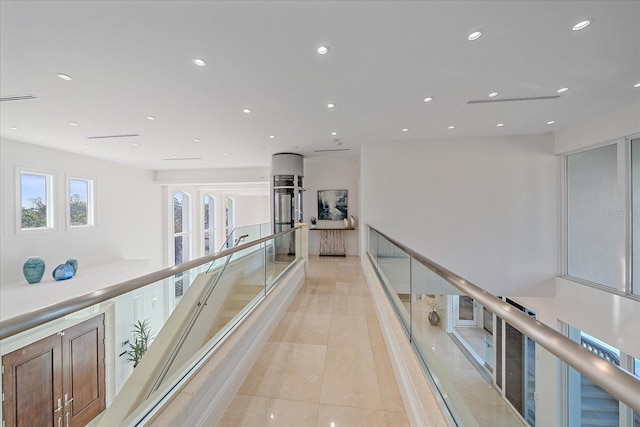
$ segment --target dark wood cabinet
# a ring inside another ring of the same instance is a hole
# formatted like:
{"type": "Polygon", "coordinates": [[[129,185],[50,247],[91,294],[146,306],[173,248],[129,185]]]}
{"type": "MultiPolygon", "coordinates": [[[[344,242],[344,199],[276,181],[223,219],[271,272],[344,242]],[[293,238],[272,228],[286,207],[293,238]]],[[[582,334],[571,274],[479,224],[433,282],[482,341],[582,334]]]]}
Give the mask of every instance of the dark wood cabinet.
{"type": "Polygon", "coordinates": [[[4,427],[21,426],[83,426],[105,409],[104,322],[104,315],[100,315],[22,348],[12,352],[2,357],[3,375],[2,386],[4,395],[3,406],[4,427]]]}

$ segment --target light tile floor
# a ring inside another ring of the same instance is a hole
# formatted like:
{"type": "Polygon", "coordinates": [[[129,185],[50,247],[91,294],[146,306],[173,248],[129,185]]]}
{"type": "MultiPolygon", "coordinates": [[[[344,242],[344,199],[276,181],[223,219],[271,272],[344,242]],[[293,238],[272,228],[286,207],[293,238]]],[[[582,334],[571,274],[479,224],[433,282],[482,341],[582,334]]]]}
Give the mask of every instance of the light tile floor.
{"type": "Polygon", "coordinates": [[[335,427],[381,426],[396,427],[408,426],[407,418],[368,288],[362,273],[358,257],[335,258],[329,257],[311,257],[308,267],[308,277],[286,312],[218,425],[223,426],[312,426],[335,427]]]}

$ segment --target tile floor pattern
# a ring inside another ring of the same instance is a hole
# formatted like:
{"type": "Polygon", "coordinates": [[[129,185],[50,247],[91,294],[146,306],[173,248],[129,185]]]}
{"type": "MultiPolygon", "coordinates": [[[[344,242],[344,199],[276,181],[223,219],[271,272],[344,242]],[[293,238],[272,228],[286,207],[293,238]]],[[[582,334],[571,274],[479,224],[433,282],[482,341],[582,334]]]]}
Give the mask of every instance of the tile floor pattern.
{"type": "Polygon", "coordinates": [[[409,425],[368,288],[361,270],[359,257],[334,258],[330,257],[311,257],[308,266],[308,277],[281,320],[220,422],[217,426],[309,426],[340,427],[377,426],[400,427],[409,425]]]}

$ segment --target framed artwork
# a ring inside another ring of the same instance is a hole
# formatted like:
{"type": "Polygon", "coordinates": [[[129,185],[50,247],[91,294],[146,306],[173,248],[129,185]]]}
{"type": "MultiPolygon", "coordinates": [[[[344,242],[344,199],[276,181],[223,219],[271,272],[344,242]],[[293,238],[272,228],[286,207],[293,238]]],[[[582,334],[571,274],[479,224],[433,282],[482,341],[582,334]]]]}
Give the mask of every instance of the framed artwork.
{"type": "Polygon", "coordinates": [[[348,216],[348,190],[318,190],[318,220],[345,220],[348,216]]]}

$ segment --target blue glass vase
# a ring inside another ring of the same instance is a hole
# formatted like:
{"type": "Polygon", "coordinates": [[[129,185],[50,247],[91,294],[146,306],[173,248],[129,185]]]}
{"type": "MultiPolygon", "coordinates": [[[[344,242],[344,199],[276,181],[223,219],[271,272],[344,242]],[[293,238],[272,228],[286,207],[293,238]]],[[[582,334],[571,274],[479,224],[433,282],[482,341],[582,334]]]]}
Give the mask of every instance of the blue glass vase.
{"type": "Polygon", "coordinates": [[[73,258],[69,258],[66,262],[66,264],[68,264],[72,266],[74,273],[74,277],[77,273],[78,269],[78,263],[77,259],[73,258]]]}
{"type": "Polygon", "coordinates": [[[74,271],[72,266],[68,264],[60,264],[54,269],[52,274],[53,278],[57,281],[66,280],[72,278],[74,274],[74,271]]]}
{"type": "Polygon", "coordinates": [[[40,282],[44,274],[45,268],[45,263],[43,259],[39,257],[29,257],[23,265],[23,273],[25,278],[29,284],[34,284],[40,282]]]}

